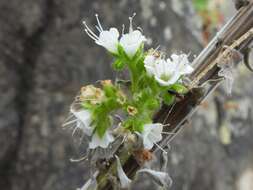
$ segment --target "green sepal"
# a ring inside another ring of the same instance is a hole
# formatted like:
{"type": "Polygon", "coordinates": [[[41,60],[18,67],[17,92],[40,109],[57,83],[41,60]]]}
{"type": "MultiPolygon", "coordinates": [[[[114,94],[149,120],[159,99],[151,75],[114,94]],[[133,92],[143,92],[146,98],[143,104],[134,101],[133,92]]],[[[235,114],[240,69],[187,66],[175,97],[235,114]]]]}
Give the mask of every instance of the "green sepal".
{"type": "Polygon", "coordinates": [[[113,62],[112,67],[113,69],[117,71],[119,71],[123,69],[124,69],[125,65],[126,65],[125,62],[124,63],[121,59],[117,59],[113,62]]]}
{"type": "Polygon", "coordinates": [[[183,85],[179,83],[176,83],[172,85],[171,84],[170,89],[180,94],[184,94],[188,93],[188,89],[183,85]]]}
{"type": "Polygon", "coordinates": [[[144,57],[144,52],[143,54],[144,47],[144,43],[142,43],[138,49],[135,54],[132,58],[133,62],[137,62],[142,58],[144,57]]]}
{"type": "Polygon", "coordinates": [[[123,47],[120,45],[118,45],[118,58],[123,62],[128,62],[129,60],[129,58],[125,52],[123,47]]]}

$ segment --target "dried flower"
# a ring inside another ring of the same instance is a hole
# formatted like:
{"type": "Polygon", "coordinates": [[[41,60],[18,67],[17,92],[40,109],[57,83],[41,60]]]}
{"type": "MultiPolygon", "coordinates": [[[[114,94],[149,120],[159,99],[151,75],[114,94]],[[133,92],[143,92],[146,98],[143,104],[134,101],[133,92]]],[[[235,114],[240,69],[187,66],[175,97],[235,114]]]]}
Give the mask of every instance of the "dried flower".
{"type": "Polygon", "coordinates": [[[127,111],[129,115],[133,116],[137,114],[138,112],[137,108],[136,108],[132,106],[127,106],[127,111]]]}
{"type": "Polygon", "coordinates": [[[74,134],[77,129],[81,129],[83,133],[87,135],[87,136],[91,136],[93,129],[91,126],[92,119],[91,118],[91,114],[89,110],[82,109],[77,111],[72,107],[71,106],[70,112],[74,115],[75,119],[64,124],[65,125],[72,124],[70,123],[76,122],[76,125],[74,130],[73,133],[74,134]]]}
{"type": "Polygon", "coordinates": [[[98,147],[105,148],[107,148],[110,143],[114,141],[114,137],[112,136],[108,130],[107,130],[101,139],[97,133],[94,133],[91,140],[91,142],[89,144],[89,148],[92,149],[94,149],[98,147]]]}
{"type": "Polygon", "coordinates": [[[121,188],[126,189],[124,188],[129,188],[131,184],[132,180],[129,179],[123,170],[121,163],[117,155],[115,155],[116,159],[117,167],[117,171],[121,186],[121,188]]]}
{"type": "Polygon", "coordinates": [[[92,85],[88,85],[86,86],[81,88],[80,101],[88,101],[92,104],[95,104],[100,103],[104,100],[105,96],[103,91],[99,88],[97,88],[92,85]]]}
{"type": "Polygon", "coordinates": [[[157,171],[145,168],[146,169],[141,169],[136,173],[138,174],[142,173],[146,174],[155,182],[159,185],[166,189],[167,189],[172,185],[172,181],[168,173],[159,171],[157,171]]]}

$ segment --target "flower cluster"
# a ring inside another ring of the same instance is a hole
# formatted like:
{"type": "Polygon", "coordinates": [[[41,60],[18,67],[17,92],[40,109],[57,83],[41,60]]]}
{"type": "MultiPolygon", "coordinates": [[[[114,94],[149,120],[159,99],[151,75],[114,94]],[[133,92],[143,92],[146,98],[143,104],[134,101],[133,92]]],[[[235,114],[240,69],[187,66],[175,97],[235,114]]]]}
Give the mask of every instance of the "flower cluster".
{"type": "MultiPolygon", "coordinates": [[[[128,33],[122,33],[121,37],[118,30],[114,27],[107,30],[103,28],[99,20],[98,15],[96,15],[97,23],[95,27],[98,31],[97,35],[84,21],[85,31],[89,37],[93,39],[95,43],[103,47],[115,58],[112,67],[116,72],[123,71],[129,72],[130,79],[129,81],[117,79],[114,83],[110,80],[101,81],[99,85],[89,85],[82,87],[80,92],[70,109],[72,119],[64,124],[74,127],[73,134],[79,129],[89,140],[89,150],[108,150],[113,147],[118,138],[121,137],[120,143],[136,145],[141,141],[141,146],[129,146],[129,153],[135,147],[135,149],[151,150],[155,144],[159,148],[158,142],[162,140],[163,131],[164,125],[161,123],[153,123],[152,120],[154,115],[159,109],[163,103],[169,105],[173,104],[176,101],[175,94],[184,94],[188,91],[182,82],[183,77],[193,71],[186,54],[172,54],[170,58],[166,59],[163,53],[153,49],[146,51],[144,49],[144,45],[146,38],[139,29],[133,30],[133,17],[129,17],[130,25],[128,33]]],[[[150,175],[160,175],[164,173],[143,170],[150,175]]],[[[122,179],[126,178],[125,174],[122,174],[122,169],[119,165],[118,170],[122,179]]],[[[118,165],[120,162],[116,156],[118,165]]],[[[131,182],[127,178],[126,182],[131,182]]]]}

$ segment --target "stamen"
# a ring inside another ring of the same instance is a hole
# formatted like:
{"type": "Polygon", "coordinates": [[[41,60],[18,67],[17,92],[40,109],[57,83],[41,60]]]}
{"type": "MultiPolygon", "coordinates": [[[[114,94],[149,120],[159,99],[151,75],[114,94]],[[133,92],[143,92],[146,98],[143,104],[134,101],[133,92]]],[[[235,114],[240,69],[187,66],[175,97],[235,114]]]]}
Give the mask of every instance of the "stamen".
{"type": "Polygon", "coordinates": [[[137,29],[141,31],[143,34],[143,29],[141,27],[137,27],[137,29]]]}
{"type": "Polygon", "coordinates": [[[174,103],[171,107],[168,113],[164,119],[163,122],[164,124],[166,120],[167,120],[171,113],[176,103],[174,103]]]}
{"type": "Polygon", "coordinates": [[[86,21],[83,21],[83,23],[85,26],[86,27],[85,32],[93,39],[95,38],[98,39],[98,36],[90,29],[86,23],[86,21]],[[91,36],[92,36],[93,37],[91,37],[91,36]]]}
{"type": "Polygon", "coordinates": [[[98,14],[95,14],[96,19],[99,27],[102,32],[103,30],[103,29],[98,17],[98,14]]]}
{"type": "Polygon", "coordinates": [[[62,125],[62,127],[64,127],[73,123],[77,121],[79,119],[74,119],[74,120],[67,122],[62,125]]]}
{"type": "Polygon", "coordinates": [[[97,39],[93,36],[91,35],[87,29],[85,29],[85,31],[89,37],[96,41],[97,40],[99,39],[97,39]]]}
{"type": "Polygon", "coordinates": [[[72,135],[73,137],[78,128],[80,128],[80,123],[78,123],[78,124],[74,129],[72,133],[72,135]]]}
{"type": "Polygon", "coordinates": [[[69,114],[69,116],[64,120],[63,125],[65,123],[72,118],[75,117],[73,114],[69,114]]]}
{"type": "Polygon", "coordinates": [[[166,152],[158,143],[153,142],[159,149],[167,154],[167,150],[166,152]]]}
{"type": "Polygon", "coordinates": [[[136,13],[135,14],[134,12],[132,17],[129,17],[129,23],[130,21],[129,28],[129,32],[130,34],[133,30],[133,18],[135,17],[136,13]]]}
{"type": "Polygon", "coordinates": [[[95,24],[96,29],[101,33],[102,32],[100,28],[96,25],[95,24]]]}
{"type": "Polygon", "coordinates": [[[86,155],[78,159],[72,159],[71,157],[70,161],[73,162],[80,162],[84,160],[88,159],[88,157],[86,155]]]}

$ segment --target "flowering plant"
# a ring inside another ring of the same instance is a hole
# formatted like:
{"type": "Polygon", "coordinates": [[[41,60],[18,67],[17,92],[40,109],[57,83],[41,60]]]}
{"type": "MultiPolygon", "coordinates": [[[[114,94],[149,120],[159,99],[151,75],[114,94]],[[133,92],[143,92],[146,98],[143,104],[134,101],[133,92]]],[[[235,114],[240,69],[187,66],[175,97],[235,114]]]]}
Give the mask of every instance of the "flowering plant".
{"type": "MultiPolygon", "coordinates": [[[[164,125],[161,123],[153,123],[152,120],[154,115],[159,109],[163,103],[169,105],[173,104],[176,100],[175,96],[173,92],[184,95],[188,91],[183,82],[185,75],[190,74],[193,70],[189,63],[188,58],[186,54],[172,54],[170,58],[166,59],[165,54],[153,49],[145,51],[144,46],[146,38],[139,29],[134,30],[132,24],[133,17],[129,17],[130,25],[128,33],[124,33],[120,36],[119,32],[115,27],[108,30],[104,30],[96,14],[97,24],[99,25],[95,26],[99,33],[98,36],[84,21],[85,31],[89,37],[93,39],[95,43],[103,47],[113,56],[114,60],[112,67],[114,71],[118,72],[125,71],[129,73],[130,80],[121,80],[117,79],[114,83],[110,80],[105,80],[101,81],[99,86],[89,85],[82,87],[80,92],[73,104],[71,105],[70,112],[74,118],[63,125],[70,125],[74,128],[73,133],[80,129],[89,140],[88,156],[94,162],[102,158],[116,157],[118,167],[117,168],[120,184],[126,187],[131,181],[123,172],[120,161],[115,152],[119,146],[123,144],[128,150],[131,155],[135,149],[151,150],[155,144],[159,147],[158,142],[162,140],[163,129],[164,125]],[[98,153],[101,152],[109,151],[109,154],[98,153]]],[[[160,171],[146,170],[139,171],[153,176],[157,175],[168,176],[160,171]]],[[[89,180],[89,184],[94,184],[89,180]]]]}

